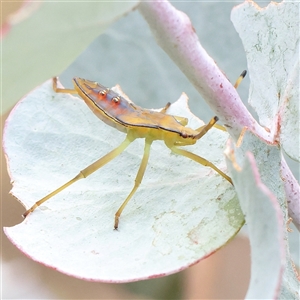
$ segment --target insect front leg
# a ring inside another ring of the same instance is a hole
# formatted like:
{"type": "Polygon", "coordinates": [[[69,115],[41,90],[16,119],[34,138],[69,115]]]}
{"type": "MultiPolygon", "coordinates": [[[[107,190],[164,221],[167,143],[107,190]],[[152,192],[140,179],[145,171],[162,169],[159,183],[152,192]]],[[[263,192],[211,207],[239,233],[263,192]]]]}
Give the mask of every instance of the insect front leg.
{"type": "Polygon", "coordinates": [[[121,214],[127,204],[134,194],[138,188],[143,178],[149,158],[151,145],[153,141],[152,139],[147,139],[147,137],[145,140],[145,144],[143,157],[137,174],[135,179],[135,183],[133,188],[130,193],[122,204],[118,210],[115,215],[115,222],[114,227],[115,231],[118,228],[119,220],[121,214]]]}
{"type": "Polygon", "coordinates": [[[178,148],[175,146],[166,144],[171,150],[173,152],[180,155],[184,156],[193,160],[199,163],[204,166],[207,166],[213,169],[233,185],[231,178],[223,172],[212,163],[207,160],[204,158],[186,150],[178,148]]]}
{"type": "Polygon", "coordinates": [[[247,72],[245,69],[241,74],[236,81],[234,85],[234,88],[238,89],[237,88],[240,84],[241,82],[244,78],[246,76],[247,72]]]}

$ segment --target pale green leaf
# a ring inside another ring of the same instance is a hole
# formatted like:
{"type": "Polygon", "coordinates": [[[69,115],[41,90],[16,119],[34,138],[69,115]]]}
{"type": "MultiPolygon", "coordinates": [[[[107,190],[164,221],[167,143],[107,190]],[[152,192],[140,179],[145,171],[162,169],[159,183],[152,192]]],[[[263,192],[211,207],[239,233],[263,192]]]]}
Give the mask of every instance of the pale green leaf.
{"type": "MultiPolygon", "coordinates": [[[[244,221],[234,190],[230,184],[211,169],[202,166],[186,158],[171,154],[162,141],[155,141],[151,149],[150,160],[142,184],[122,214],[118,231],[113,230],[114,214],[133,186],[134,179],[140,163],[143,151],[143,139],[134,141],[121,155],[87,178],[80,181],[46,202],[27,217],[21,224],[5,229],[6,234],[15,245],[33,259],[67,274],[84,279],[111,282],[124,282],[161,276],[181,270],[202,259],[227,243],[240,229],[244,221]]],[[[82,100],[67,94],[55,94],[52,90],[50,80],[19,102],[12,112],[6,123],[4,138],[4,146],[13,186],[12,192],[27,208],[39,199],[76,175],[79,171],[117,146],[125,138],[123,134],[101,122],[88,108],[82,100]]],[[[220,130],[213,129],[193,147],[184,147],[211,161],[226,172],[223,151],[228,135],[220,130]]],[[[189,127],[196,128],[204,124],[188,110],[184,93],[179,100],[171,106],[169,113],[189,117],[189,127]]]]}
{"type": "Polygon", "coordinates": [[[279,4],[274,2],[269,4],[266,8],[261,8],[252,1],[247,1],[233,9],[231,17],[232,21],[242,40],[246,53],[247,57],[250,80],[249,104],[254,107],[259,117],[261,124],[269,128],[275,137],[279,136],[281,145],[286,153],[295,160],[300,161],[300,157],[299,144],[300,140],[299,105],[299,2],[293,1],[283,1],[279,4]]]}
{"type": "Polygon", "coordinates": [[[251,133],[247,132],[243,139],[241,147],[235,148],[231,146],[226,150],[229,168],[240,202],[241,207],[244,214],[248,229],[251,247],[251,279],[246,299],[281,299],[280,294],[280,290],[284,291],[286,295],[290,295],[285,299],[297,299],[297,286],[299,284],[295,270],[291,270],[292,260],[289,253],[288,242],[289,234],[286,225],[288,221],[287,206],[284,188],[284,183],[280,176],[280,168],[281,156],[279,147],[269,146],[251,133]]]}

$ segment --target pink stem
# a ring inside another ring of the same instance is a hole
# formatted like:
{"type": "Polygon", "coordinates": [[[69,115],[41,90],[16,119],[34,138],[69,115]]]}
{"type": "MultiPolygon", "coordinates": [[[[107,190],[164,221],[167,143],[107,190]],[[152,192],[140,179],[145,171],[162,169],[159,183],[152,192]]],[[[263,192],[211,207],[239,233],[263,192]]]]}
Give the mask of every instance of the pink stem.
{"type": "MultiPolygon", "coordinates": [[[[237,140],[243,128],[246,127],[268,144],[277,144],[275,133],[270,133],[260,126],[249,112],[241,100],[236,90],[206,51],[202,46],[188,16],[174,7],[166,0],[142,0],[138,7],[139,11],[143,16],[151,29],[153,34],[161,48],[167,53],[199,92],[227,129],[232,137],[237,140]]],[[[298,228],[300,215],[299,212],[299,185],[283,159],[281,166],[282,175],[285,181],[285,189],[288,200],[289,212],[295,223],[298,228]]]]}
{"type": "Polygon", "coordinates": [[[153,0],[151,1],[142,1],[138,7],[139,10],[148,23],[158,43],[161,47],[172,59],[187,77],[199,92],[227,129],[234,139],[238,138],[243,127],[247,127],[256,134],[269,142],[272,141],[270,134],[258,124],[249,112],[241,100],[236,90],[218,67],[212,58],[207,53],[200,43],[190,20],[187,15],[173,7],[168,1],[153,0]]]}

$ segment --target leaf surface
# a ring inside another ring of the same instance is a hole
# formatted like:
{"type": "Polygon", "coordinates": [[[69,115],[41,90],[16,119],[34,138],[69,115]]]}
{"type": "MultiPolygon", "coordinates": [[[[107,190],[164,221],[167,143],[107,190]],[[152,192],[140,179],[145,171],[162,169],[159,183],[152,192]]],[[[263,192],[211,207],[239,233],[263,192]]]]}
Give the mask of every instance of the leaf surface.
{"type": "Polygon", "coordinates": [[[291,267],[293,264],[289,251],[288,241],[289,235],[287,228],[288,217],[286,200],[284,188],[284,183],[280,176],[280,168],[281,156],[279,146],[270,146],[263,142],[250,132],[246,132],[241,146],[237,148],[230,144],[226,150],[229,168],[246,222],[249,234],[251,249],[251,279],[246,299],[255,299],[259,298],[268,299],[297,299],[297,292],[299,284],[297,277],[297,272],[291,267]]]}
{"type": "Polygon", "coordinates": [[[235,27],[241,38],[246,52],[250,79],[249,104],[254,107],[258,115],[262,125],[269,128],[275,135],[279,135],[281,145],[286,153],[295,160],[300,161],[299,142],[300,142],[299,119],[299,8],[299,2],[289,1],[283,1],[279,4],[274,2],[270,3],[266,8],[261,8],[252,1],[245,1],[244,3],[234,8],[231,17],[235,27]]]}
{"type": "MultiPolygon", "coordinates": [[[[209,255],[225,244],[238,232],[244,221],[234,190],[228,182],[209,168],[204,167],[186,158],[171,154],[167,147],[160,141],[153,142],[149,162],[142,184],[121,215],[118,231],[113,230],[114,214],[130,191],[143,154],[143,139],[138,139],[127,148],[121,155],[87,178],[76,183],[43,204],[27,217],[21,224],[5,229],[5,233],[16,246],[33,259],[67,274],[87,280],[111,282],[125,282],[157,277],[182,270],[209,255]]],[[[82,100],[68,94],[57,94],[52,91],[51,82],[47,81],[19,102],[6,122],[4,137],[4,146],[13,186],[12,192],[28,209],[35,202],[73,177],[82,169],[120,144],[125,136],[102,122],[91,112],[82,100]]],[[[185,148],[198,154],[215,163],[218,167],[226,172],[223,150],[228,134],[213,128],[196,145],[185,148]]],[[[189,118],[189,127],[196,128],[204,124],[188,110],[186,97],[183,93],[180,99],[171,106],[168,113],[189,118]]]]}

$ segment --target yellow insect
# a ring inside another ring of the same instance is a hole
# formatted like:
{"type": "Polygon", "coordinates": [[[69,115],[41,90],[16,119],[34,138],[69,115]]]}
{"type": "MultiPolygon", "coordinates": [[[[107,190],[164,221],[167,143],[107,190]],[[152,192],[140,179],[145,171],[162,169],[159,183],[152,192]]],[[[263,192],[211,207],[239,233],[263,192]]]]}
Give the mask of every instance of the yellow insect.
{"type": "MultiPolygon", "coordinates": [[[[214,126],[220,129],[225,130],[222,126],[214,125],[218,121],[218,117],[213,117],[209,123],[195,130],[187,127],[188,120],[183,117],[165,114],[171,104],[169,103],[159,112],[157,112],[139,107],[113,91],[95,82],[79,78],[73,78],[74,89],[62,89],[57,87],[57,78],[53,78],[53,88],[56,93],[65,93],[78,94],[98,117],[107,124],[127,134],[125,140],[117,147],[107,154],[79,172],[79,174],[72,179],[37,202],[23,214],[24,219],[30,213],[47,200],[66,188],[80,179],[87,177],[123,152],[136,138],[145,138],[144,154],[136,177],[134,187],[115,214],[114,228],[118,229],[119,220],[121,213],[138,188],[143,178],[149,157],[151,144],[155,140],[163,140],[168,148],[173,152],[191,159],[199,163],[204,166],[209,166],[232,184],[231,178],[224,173],[213,164],[205,159],[193,153],[177,147],[180,146],[193,145],[214,126]]],[[[235,89],[246,75],[245,70],[235,83],[235,89]]]]}

